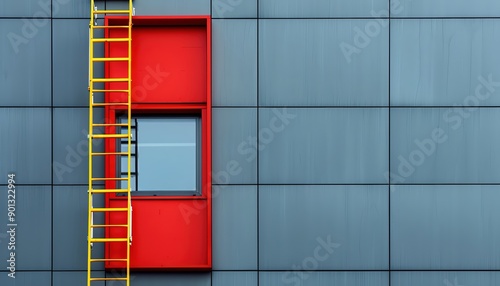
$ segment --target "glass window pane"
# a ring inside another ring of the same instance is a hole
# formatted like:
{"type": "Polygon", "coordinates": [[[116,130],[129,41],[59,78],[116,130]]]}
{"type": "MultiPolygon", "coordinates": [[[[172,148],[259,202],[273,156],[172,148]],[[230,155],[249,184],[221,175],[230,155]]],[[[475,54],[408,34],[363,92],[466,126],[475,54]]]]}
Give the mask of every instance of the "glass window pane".
{"type": "MultiPolygon", "coordinates": [[[[164,118],[140,117],[133,120],[136,127],[134,139],[138,145],[132,144],[132,153],[138,155],[132,157],[132,166],[131,170],[134,176],[132,190],[145,191],[189,191],[196,192],[198,188],[198,151],[199,147],[198,140],[198,118],[164,118]]],[[[126,173],[126,157],[123,157],[121,163],[121,171],[126,173]]],[[[121,144],[121,150],[126,152],[127,146],[126,142],[121,144]]]]}
{"type": "Polygon", "coordinates": [[[137,120],[138,127],[137,134],[138,146],[139,184],[138,189],[141,191],[159,191],[163,190],[172,191],[196,191],[196,122],[194,118],[143,118],[137,120]]]}
{"type": "MultiPolygon", "coordinates": [[[[131,182],[130,180],[131,187],[131,191],[136,191],[136,177],[135,175],[131,175],[131,182]]],[[[127,181],[121,181],[120,184],[122,189],[126,189],[127,187],[127,181]]],[[[126,177],[126,174],[122,174],[122,177],[126,177]]]]}

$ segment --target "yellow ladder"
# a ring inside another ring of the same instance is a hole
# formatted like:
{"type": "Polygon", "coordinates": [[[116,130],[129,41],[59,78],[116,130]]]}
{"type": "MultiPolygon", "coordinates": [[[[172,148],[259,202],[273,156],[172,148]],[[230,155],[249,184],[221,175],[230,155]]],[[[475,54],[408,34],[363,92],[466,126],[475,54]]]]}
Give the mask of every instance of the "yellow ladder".
{"type": "Polygon", "coordinates": [[[131,225],[132,221],[131,190],[131,145],[132,141],[131,122],[131,59],[132,23],[133,9],[132,0],[129,1],[127,10],[98,10],[93,0],[91,0],[91,15],[89,29],[89,129],[88,188],[88,237],[87,286],[95,285],[99,281],[122,281],[123,285],[130,286],[130,247],[132,240],[131,225]],[[127,177],[119,175],[114,178],[105,178],[93,177],[94,159],[108,156],[127,156],[127,177]],[[107,119],[103,122],[94,122],[94,108],[112,107],[115,106],[127,107],[127,122],[109,123],[107,119]],[[104,62],[127,62],[127,77],[117,77],[99,78],[94,75],[95,65],[104,62]],[[128,44],[128,57],[96,57],[96,45],[103,45],[109,42],[120,42],[128,44]],[[118,262],[126,265],[124,273],[117,277],[95,277],[93,271],[93,264],[107,262],[118,262]],[[97,243],[105,244],[116,243],[123,243],[126,247],[126,257],[113,258],[99,257],[100,253],[93,253],[93,246],[97,243]],[[121,193],[127,197],[127,206],[122,208],[112,207],[94,207],[93,201],[99,196],[103,196],[109,193],[121,193]],[[94,144],[101,143],[96,140],[123,140],[127,142],[126,152],[95,152],[93,148],[94,144]],[[112,26],[98,25],[97,21],[99,15],[122,14],[128,15],[128,25],[118,26],[112,26]],[[104,224],[95,224],[94,216],[98,213],[108,215],[112,213],[126,213],[126,224],[108,224],[109,220],[104,219],[104,224]],[[98,31],[102,33],[109,28],[127,29],[128,37],[115,38],[111,39],[97,36],[98,31]],[[109,232],[111,228],[126,228],[125,237],[110,237],[110,233],[96,237],[95,229],[105,229],[101,233],[109,232]],[[122,102],[105,102],[105,95],[109,96],[114,93],[127,94],[127,100],[122,102]],[[119,83],[126,83],[127,88],[118,90],[110,88],[96,86],[96,84],[106,84],[119,83]],[[102,184],[113,180],[117,186],[113,189],[100,189],[96,184],[102,184]],[[126,134],[120,131],[126,128],[126,134]],[[114,134],[109,132],[109,130],[114,130],[114,134]],[[108,132],[99,131],[99,129],[108,131],[108,132]]]}

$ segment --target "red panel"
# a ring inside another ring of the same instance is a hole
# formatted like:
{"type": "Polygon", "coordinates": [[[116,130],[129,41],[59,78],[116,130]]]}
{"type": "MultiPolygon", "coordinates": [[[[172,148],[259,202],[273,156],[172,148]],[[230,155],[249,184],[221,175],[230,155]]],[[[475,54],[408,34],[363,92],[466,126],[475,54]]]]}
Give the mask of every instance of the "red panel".
{"type": "MultiPolygon", "coordinates": [[[[203,16],[183,17],[134,17],[132,44],[133,114],[153,113],[158,114],[200,114],[202,122],[202,195],[197,197],[187,196],[132,196],[133,216],[132,222],[133,240],[131,248],[131,268],[144,270],[173,269],[211,269],[211,125],[210,18],[203,16]]],[[[114,62],[106,64],[106,77],[125,77],[127,67],[125,63],[114,62]]],[[[106,55],[112,57],[126,57],[126,46],[122,43],[111,43],[106,45],[106,55]]],[[[121,243],[107,243],[106,248],[106,257],[112,258],[124,257],[125,246],[121,243]]],[[[116,162],[114,156],[106,156],[106,177],[116,177],[116,162]]],[[[106,207],[116,207],[126,205],[126,199],[113,195],[106,195],[106,207]]],[[[127,221],[124,214],[114,213],[105,217],[108,224],[121,224],[127,221]]],[[[105,113],[106,123],[115,123],[117,113],[121,112],[119,108],[106,107],[105,113]]],[[[119,17],[108,17],[105,22],[109,25],[123,25],[127,18],[119,17]]],[[[111,228],[106,232],[107,237],[123,237],[123,229],[111,228]]],[[[114,92],[113,96],[107,95],[106,101],[125,101],[126,94],[118,95],[114,92]]],[[[106,32],[107,37],[125,37],[116,28],[106,32]]],[[[107,140],[105,148],[109,152],[115,151],[116,146],[114,140],[107,140]]],[[[123,268],[124,264],[107,262],[106,268],[123,268]]],[[[114,83],[106,86],[112,89],[123,89],[125,86],[114,83]]],[[[115,188],[113,181],[107,181],[106,188],[115,188]]],[[[106,130],[111,133],[115,130],[106,130]]]]}
{"type": "MultiPolygon", "coordinates": [[[[206,103],[207,93],[207,25],[201,26],[190,25],[146,26],[135,25],[132,34],[133,43],[132,48],[132,56],[133,60],[132,67],[132,94],[133,102],[140,103],[184,103],[188,102],[195,103],[206,103]]],[[[108,44],[108,57],[127,57],[127,44],[122,42],[113,42],[108,44]]],[[[110,62],[107,69],[113,77],[123,77],[127,75],[126,62],[110,62]]],[[[123,38],[127,37],[127,31],[120,29],[111,29],[107,35],[112,38],[123,38]]],[[[111,100],[121,102],[126,101],[126,94],[118,94],[114,93],[111,100]]],[[[108,85],[111,89],[122,89],[126,87],[126,83],[113,83],[108,85]]]]}
{"type": "MultiPolygon", "coordinates": [[[[207,231],[207,212],[201,211],[195,215],[186,216],[185,206],[189,208],[195,206],[191,199],[179,200],[149,200],[133,199],[133,241],[131,249],[131,268],[153,269],[170,268],[174,269],[207,268],[208,254],[207,231]]],[[[124,243],[116,243],[109,248],[110,258],[118,258],[126,256],[124,243]]],[[[117,214],[112,216],[110,223],[115,224],[126,223],[126,216],[117,214]]],[[[110,207],[126,207],[126,200],[110,200],[110,207]]],[[[115,228],[110,233],[110,237],[123,237],[123,229],[115,228]]],[[[197,208],[203,210],[207,207],[205,199],[195,201],[197,208]]],[[[111,263],[107,267],[120,268],[120,263],[111,263]]]]}

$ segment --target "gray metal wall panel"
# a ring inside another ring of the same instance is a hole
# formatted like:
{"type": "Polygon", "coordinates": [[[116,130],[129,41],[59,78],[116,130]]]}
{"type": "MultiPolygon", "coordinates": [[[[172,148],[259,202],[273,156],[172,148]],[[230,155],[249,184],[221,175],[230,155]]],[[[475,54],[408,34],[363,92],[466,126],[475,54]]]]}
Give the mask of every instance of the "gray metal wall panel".
{"type": "MultiPolygon", "coordinates": [[[[51,0],[27,0],[23,1],[0,1],[0,16],[15,17],[51,17],[51,0]]],[[[61,1],[66,1],[64,0],[58,0],[61,1]]]]}
{"type": "MultiPolygon", "coordinates": [[[[166,286],[164,285],[173,286],[211,286],[211,273],[196,272],[186,273],[170,273],[138,272],[136,273],[131,273],[131,286],[166,286]]],[[[106,272],[106,277],[121,277],[120,272],[116,271],[106,272]]]]}
{"type": "MultiPolygon", "coordinates": [[[[6,269],[8,264],[7,260],[11,251],[15,251],[16,265],[16,271],[27,270],[51,270],[51,214],[52,210],[51,195],[51,187],[47,186],[17,186],[15,194],[15,222],[17,225],[15,228],[15,249],[8,250],[8,239],[2,239],[0,243],[0,257],[5,258],[0,260],[0,267],[2,270],[6,269]]],[[[0,213],[5,215],[5,223],[0,225],[0,233],[4,234],[12,229],[7,226],[7,192],[1,192],[5,195],[0,206],[0,213]]],[[[23,284],[26,285],[38,285],[36,284],[23,284]]],[[[15,183],[21,183],[19,180],[15,183]]]]}
{"type": "Polygon", "coordinates": [[[393,269],[466,269],[471,270],[496,269],[500,268],[500,250],[498,246],[500,235],[499,223],[500,211],[498,207],[500,200],[499,186],[399,186],[391,195],[391,260],[393,269]]]}
{"type": "Polygon", "coordinates": [[[252,184],[256,183],[257,164],[255,141],[257,136],[256,123],[256,109],[248,108],[213,108],[213,117],[212,146],[213,158],[212,169],[213,173],[212,180],[213,184],[252,184]]]}
{"type": "Polygon", "coordinates": [[[388,37],[389,33],[387,20],[261,20],[259,28],[259,105],[288,106],[300,105],[315,106],[359,106],[388,105],[388,75],[389,67],[388,62],[389,54],[388,37]],[[364,30],[373,26],[379,27],[371,35],[361,42],[357,30],[364,30]]]}
{"type": "Polygon", "coordinates": [[[329,286],[333,285],[338,286],[389,286],[389,278],[387,272],[308,272],[292,272],[260,272],[259,276],[261,286],[283,286],[287,285],[302,286],[329,286]]]}
{"type": "Polygon", "coordinates": [[[384,15],[388,15],[388,5],[387,1],[381,0],[353,0],[349,1],[335,0],[259,0],[259,16],[269,18],[316,18],[339,17],[373,17],[374,12],[384,11],[384,15]]]}
{"type": "Polygon", "coordinates": [[[259,133],[260,137],[259,170],[260,182],[266,184],[319,184],[340,183],[344,184],[357,183],[385,183],[384,174],[388,169],[388,110],[371,108],[366,109],[356,108],[343,109],[335,108],[322,108],[300,109],[296,108],[272,109],[265,108],[260,110],[259,117],[259,133]]]}
{"type": "MultiPolygon", "coordinates": [[[[50,44],[51,32],[50,19],[0,19],[0,53],[2,56],[0,63],[0,85],[2,88],[2,96],[0,96],[0,106],[50,106],[51,102],[51,48],[50,44]]],[[[4,1],[8,3],[11,1],[4,1]]]]}
{"type": "MultiPolygon", "coordinates": [[[[134,3],[135,10],[136,15],[210,15],[210,0],[194,0],[172,1],[161,1],[139,0],[135,0],[134,3]]],[[[106,9],[110,10],[115,9],[123,9],[128,7],[127,1],[110,1],[108,0],[106,4],[106,9]]]]}
{"type": "Polygon", "coordinates": [[[223,272],[215,271],[211,274],[213,275],[212,280],[212,286],[232,286],[236,285],[241,286],[258,286],[258,276],[257,272],[247,272],[249,271],[241,272],[225,271],[223,272]]]}
{"type": "Polygon", "coordinates": [[[234,105],[243,106],[255,106],[257,102],[257,32],[256,30],[257,24],[256,20],[213,20],[213,42],[218,44],[213,45],[212,59],[213,63],[213,106],[230,106],[234,105]]]}
{"type": "MultiPolygon", "coordinates": [[[[53,72],[54,106],[83,106],[87,107],[89,105],[88,84],[88,47],[89,35],[88,20],[84,19],[57,19],[53,21],[53,72]]],[[[103,77],[104,73],[104,69],[102,64],[94,64],[94,75],[97,77],[103,77]]],[[[104,45],[95,45],[96,57],[104,56],[104,45]]],[[[96,93],[95,102],[102,102],[102,96],[96,93]]],[[[96,34],[103,34],[102,30],[101,32],[96,34]]]]}
{"type": "Polygon", "coordinates": [[[292,270],[309,269],[319,270],[388,269],[388,190],[386,186],[261,186],[259,190],[259,267],[263,270],[292,270]]]}
{"type": "Polygon", "coordinates": [[[442,106],[467,105],[496,106],[500,105],[500,54],[495,52],[500,43],[500,21],[483,19],[471,20],[392,20],[391,49],[391,105],[415,106],[442,106]],[[483,82],[488,82],[490,77],[493,81],[492,85],[483,86],[483,82]]]}
{"type": "Polygon", "coordinates": [[[44,271],[28,272],[16,272],[16,278],[14,279],[7,276],[7,272],[0,272],[0,285],[5,286],[30,286],[34,285],[39,286],[52,286],[51,281],[51,272],[44,271]]]}
{"type": "Polygon", "coordinates": [[[412,17],[484,17],[497,17],[500,12],[500,2],[496,0],[478,0],[474,1],[462,0],[423,0],[419,1],[405,0],[391,0],[391,15],[401,17],[405,16],[412,17]]]}
{"type": "Polygon", "coordinates": [[[500,272],[476,272],[472,271],[462,272],[457,271],[453,272],[441,272],[437,271],[427,272],[421,272],[417,271],[411,272],[406,272],[403,271],[399,272],[393,272],[391,275],[391,285],[396,286],[425,286],[432,285],[455,286],[475,285],[488,286],[500,285],[500,272]]]}
{"type": "Polygon", "coordinates": [[[500,109],[492,108],[471,109],[465,108],[415,108],[411,109],[403,108],[391,109],[391,183],[496,183],[500,181],[497,170],[500,169],[500,149],[496,148],[500,143],[500,130],[496,126],[500,119],[500,109]]]}
{"type": "Polygon", "coordinates": [[[252,270],[257,269],[257,190],[256,186],[213,186],[213,244],[213,269],[218,270],[252,270]]]}
{"type": "MultiPolygon", "coordinates": [[[[52,0],[53,4],[52,8],[53,18],[90,18],[90,1],[72,0],[52,0]]],[[[96,0],[95,4],[98,8],[100,10],[104,9],[104,1],[96,0]]],[[[89,22],[89,20],[86,21],[89,22]]]]}
{"type": "MultiPolygon", "coordinates": [[[[88,200],[87,186],[56,186],[53,191],[54,195],[53,218],[53,237],[54,243],[53,256],[53,268],[56,270],[86,270],[87,266],[87,225],[88,219],[87,214],[88,204],[88,200]]],[[[102,243],[94,244],[93,251],[95,258],[104,257],[104,247],[102,243]]],[[[101,195],[94,198],[94,207],[104,207],[104,199],[101,195]]],[[[94,219],[94,224],[101,224],[104,220],[103,214],[97,214],[94,219]]],[[[97,270],[104,269],[104,264],[94,263],[92,269],[97,270]]],[[[95,230],[96,237],[102,237],[103,230],[95,230]]]]}
{"type": "Polygon", "coordinates": [[[10,172],[15,172],[18,184],[51,184],[51,116],[50,109],[40,108],[0,108],[0,121],[2,124],[2,133],[0,137],[0,157],[3,161],[0,165],[0,174],[5,174],[0,177],[0,183],[4,184],[8,181],[6,174],[10,172]]]}
{"type": "MultiPolygon", "coordinates": [[[[54,157],[53,168],[54,184],[88,184],[88,108],[59,108],[54,110],[54,157]]],[[[95,164],[93,169],[94,173],[94,177],[104,177],[104,157],[100,157],[94,158],[95,164]]],[[[103,151],[104,145],[103,140],[97,140],[93,146],[95,152],[103,151]]],[[[96,122],[102,122],[102,120],[97,120],[104,118],[102,110],[95,109],[96,122]]]]}
{"type": "Polygon", "coordinates": [[[257,0],[212,0],[212,18],[257,18],[257,0]]]}
{"type": "MultiPolygon", "coordinates": [[[[70,271],[58,272],[54,271],[53,274],[53,281],[52,286],[86,286],[87,276],[87,271],[82,271],[77,272],[75,271],[70,271]]],[[[92,277],[105,277],[104,271],[100,272],[96,271],[92,273],[92,277]]],[[[96,281],[92,282],[92,286],[105,286],[105,281],[96,281]]],[[[125,285],[123,284],[118,284],[124,282],[111,281],[107,284],[112,286],[125,285]]]]}

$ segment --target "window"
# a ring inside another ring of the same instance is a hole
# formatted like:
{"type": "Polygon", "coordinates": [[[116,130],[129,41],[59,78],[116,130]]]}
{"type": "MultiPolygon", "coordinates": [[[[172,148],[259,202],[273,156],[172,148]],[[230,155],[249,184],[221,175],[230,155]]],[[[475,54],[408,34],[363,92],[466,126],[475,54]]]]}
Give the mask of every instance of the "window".
{"type": "MultiPolygon", "coordinates": [[[[200,132],[200,119],[196,117],[144,117],[132,117],[131,172],[131,188],[135,195],[201,195],[200,132]]],[[[127,175],[127,157],[122,155],[119,167],[122,178],[127,175]]],[[[122,140],[119,148],[121,152],[127,151],[127,140],[122,140]]],[[[123,134],[127,132],[126,127],[121,129],[123,134]]],[[[126,118],[120,118],[120,122],[126,122],[126,118]]],[[[122,182],[122,188],[126,188],[126,182],[122,182]]]]}

